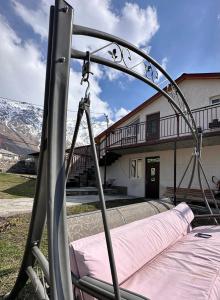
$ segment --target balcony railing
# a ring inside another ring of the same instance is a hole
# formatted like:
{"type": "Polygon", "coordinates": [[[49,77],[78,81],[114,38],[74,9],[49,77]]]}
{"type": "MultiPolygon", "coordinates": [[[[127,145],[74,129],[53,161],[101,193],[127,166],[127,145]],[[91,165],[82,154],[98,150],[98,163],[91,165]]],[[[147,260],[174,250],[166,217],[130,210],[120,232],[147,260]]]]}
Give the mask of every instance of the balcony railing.
{"type": "MultiPolygon", "coordinates": [[[[143,122],[114,129],[107,134],[107,138],[100,145],[100,151],[101,157],[106,148],[120,147],[151,141],[156,141],[164,139],[185,136],[191,134],[190,130],[188,126],[182,116],[174,114],[149,121],[143,122]]],[[[212,105],[192,110],[192,113],[196,123],[197,127],[201,129],[204,133],[209,132],[215,130],[220,130],[220,104],[216,105],[212,105]]]]}

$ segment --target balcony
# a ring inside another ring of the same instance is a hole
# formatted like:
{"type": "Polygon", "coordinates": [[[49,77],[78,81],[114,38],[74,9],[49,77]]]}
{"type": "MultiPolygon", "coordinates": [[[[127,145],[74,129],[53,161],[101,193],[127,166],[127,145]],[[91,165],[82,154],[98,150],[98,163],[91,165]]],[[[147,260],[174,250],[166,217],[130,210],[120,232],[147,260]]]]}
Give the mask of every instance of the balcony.
{"type": "MultiPolygon", "coordinates": [[[[142,122],[114,129],[107,134],[107,138],[102,141],[100,145],[100,156],[102,157],[105,152],[105,147],[110,150],[135,146],[146,144],[154,144],[158,143],[162,141],[166,141],[171,140],[177,138],[190,138],[191,134],[189,127],[181,115],[175,115],[175,114],[160,118],[159,114],[150,115],[146,122],[142,122]]],[[[192,110],[192,113],[196,123],[197,127],[201,129],[204,135],[211,132],[215,134],[217,130],[220,134],[220,104],[212,105],[192,110]]]]}

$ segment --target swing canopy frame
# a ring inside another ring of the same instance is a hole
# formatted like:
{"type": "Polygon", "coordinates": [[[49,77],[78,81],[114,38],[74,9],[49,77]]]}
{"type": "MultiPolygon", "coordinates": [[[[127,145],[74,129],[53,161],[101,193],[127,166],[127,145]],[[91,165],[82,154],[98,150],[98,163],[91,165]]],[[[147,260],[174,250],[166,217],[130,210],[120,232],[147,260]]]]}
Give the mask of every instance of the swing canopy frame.
{"type": "MultiPolygon", "coordinates": [[[[98,161],[91,123],[90,111],[89,77],[91,73],[90,63],[97,63],[118,70],[139,80],[161,93],[172,107],[175,113],[180,114],[189,128],[193,138],[194,151],[193,162],[193,168],[188,187],[190,188],[197,167],[198,176],[205,203],[209,212],[205,217],[210,217],[216,220],[220,215],[213,213],[206,198],[202,184],[201,173],[206,179],[201,160],[201,134],[197,129],[196,124],[189,106],[182,91],[168,73],[150,56],[130,43],[120,38],[101,31],[78,25],[73,23],[73,9],[65,0],[55,0],[55,5],[50,7],[50,16],[46,73],[42,132],[36,189],[30,226],[23,258],[17,278],[13,288],[3,299],[15,299],[24,287],[29,278],[36,289],[36,293],[39,299],[69,300],[73,299],[72,284],[98,299],[119,299],[138,300],[147,298],[125,290],[119,287],[105,203],[98,161]],[[86,116],[92,151],[95,164],[97,184],[98,188],[106,242],[113,284],[108,284],[96,279],[87,277],[83,278],[76,278],[71,272],[69,258],[66,213],[65,188],[67,179],[71,164],[80,123],[84,112],[86,116]],[[82,81],[88,84],[85,95],[80,102],[74,134],[70,152],[66,164],[65,160],[66,128],[70,63],[71,59],[83,60],[82,81]],[[76,49],[73,37],[77,35],[97,38],[108,42],[105,46],[90,52],[83,52],[76,49]],[[45,223],[47,224],[48,240],[48,261],[39,249],[45,223]],[[47,283],[51,287],[48,294],[34,269],[36,261],[41,268],[47,283]],[[170,85],[163,89],[158,84],[157,77],[160,71],[170,85]],[[129,67],[127,60],[131,61],[132,53],[140,57],[140,63],[129,67]],[[146,71],[144,75],[135,71],[135,67],[142,63],[146,71]],[[111,59],[97,54],[106,49],[111,55],[111,59]]],[[[216,202],[213,194],[213,201],[216,202]]]]}

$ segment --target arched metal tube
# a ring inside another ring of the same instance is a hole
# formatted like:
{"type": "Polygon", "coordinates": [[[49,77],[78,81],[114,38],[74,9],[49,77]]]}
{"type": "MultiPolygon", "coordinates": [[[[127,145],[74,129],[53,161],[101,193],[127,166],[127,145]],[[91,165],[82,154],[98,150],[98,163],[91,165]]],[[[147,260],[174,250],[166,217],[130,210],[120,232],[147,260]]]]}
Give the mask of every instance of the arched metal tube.
{"type": "MultiPolygon", "coordinates": [[[[91,55],[90,57],[90,61],[93,62],[113,68],[128,74],[144,82],[162,94],[168,101],[176,110],[177,112],[181,114],[189,128],[194,138],[195,142],[196,146],[197,144],[197,131],[195,131],[189,121],[185,115],[179,107],[173,100],[171,96],[153,82],[152,81],[136,72],[121,65],[113,62],[109,60],[95,55],[91,55]]],[[[73,49],[72,49],[71,53],[71,57],[76,59],[80,59],[84,60],[87,57],[85,52],[80,51],[73,49]]]]}
{"type": "MultiPolygon", "coordinates": [[[[131,51],[137,54],[143,58],[144,59],[148,61],[158,69],[168,80],[175,87],[179,94],[185,106],[190,117],[195,131],[196,131],[196,124],[191,111],[185,98],[182,92],[176,83],[170,76],[163,68],[163,67],[147,54],[132,44],[116,36],[94,29],[74,24],[73,26],[72,33],[75,35],[82,35],[97,38],[111,42],[117,43],[123,47],[127,48],[131,51]]],[[[196,136],[196,139],[198,139],[198,136],[196,136]]]]}

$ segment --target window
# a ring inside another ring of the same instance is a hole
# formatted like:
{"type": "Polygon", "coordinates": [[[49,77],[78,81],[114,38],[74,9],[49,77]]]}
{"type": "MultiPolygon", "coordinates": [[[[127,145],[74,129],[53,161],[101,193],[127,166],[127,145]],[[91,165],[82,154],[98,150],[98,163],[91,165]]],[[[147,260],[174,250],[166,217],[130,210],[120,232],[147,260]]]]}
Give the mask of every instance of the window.
{"type": "Polygon", "coordinates": [[[142,159],[131,159],[130,164],[130,178],[141,178],[142,176],[142,159]]]}
{"type": "Polygon", "coordinates": [[[212,97],[210,99],[210,104],[212,105],[216,104],[220,104],[220,95],[212,97]]]}
{"type": "Polygon", "coordinates": [[[146,116],[146,137],[149,139],[158,139],[160,136],[160,112],[149,115],[146,116]]]}

